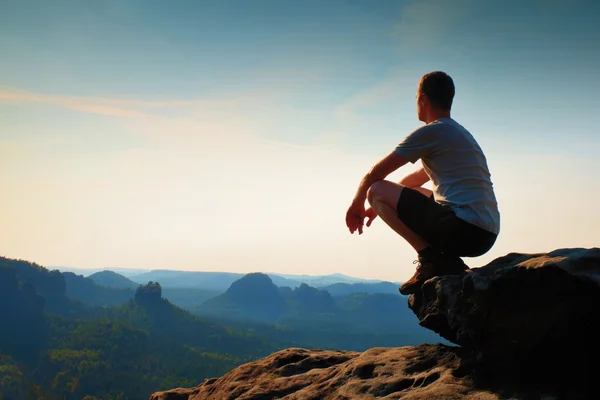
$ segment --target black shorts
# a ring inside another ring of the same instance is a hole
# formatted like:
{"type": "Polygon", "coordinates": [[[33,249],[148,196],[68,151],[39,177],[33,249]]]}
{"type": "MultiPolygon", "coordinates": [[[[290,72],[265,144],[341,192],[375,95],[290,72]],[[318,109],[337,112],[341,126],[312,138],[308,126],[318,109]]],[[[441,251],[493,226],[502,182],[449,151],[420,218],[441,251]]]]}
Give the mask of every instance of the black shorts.
{"type": "Polygon", "coordinates": [[[434,248],[446,254],[462,257],[477,257],[487,252],[496,241],[497,235],[465,221],[457,217],[453,210],[436,202],[415,189],[403,188],[397,206],[397,215],[409,228],[420,236],[434,248]]]}

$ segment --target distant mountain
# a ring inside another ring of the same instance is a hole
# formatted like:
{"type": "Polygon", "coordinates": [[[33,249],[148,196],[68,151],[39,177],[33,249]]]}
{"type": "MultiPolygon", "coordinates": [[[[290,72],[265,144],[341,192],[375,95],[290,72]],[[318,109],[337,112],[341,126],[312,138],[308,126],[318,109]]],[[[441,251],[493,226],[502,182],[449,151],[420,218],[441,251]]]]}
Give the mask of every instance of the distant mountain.
{"type": "Polygon", "coordinates": [[[66,295],[71,299],[80,301],[90,306],[114,306],[124,304],[133,298],[135,290],[131,288],[117,288],[98,285],[93,279],[89,278],[69,272],[64,272],[63,275],[66,286],[66,295]]]}
{"type": "Polygon", "coordinates": [[[150,271],[147,269],[141,269],[119,268],[106,267],[104,268],[81,268],[77,267],[55,266],[51,266],[47,268],[50,270],[57,270],[61,272],[71,272],[75,274],[80,275],[87,277],[98,272],[104,271],[108,270],[119,274],[123,276],[128,278],[132,276],[138,275],[150,271]]]}
{"type": "MultiPolygon", "coordinates": [[[[86,278],[81,275],[65,272],[67,286],[67,293],[70,298],[79,300],[89,305],[116,305],[133,298],[133,291],[141,284],[146,284],[151,281],[160,282],[165,297],[175,304],[189,310],[193,310],[202,303],[227,291],[233,283],[245,276],[244,274],[215,272],[191,271],[157,270],[147,272],[128,278],[109,269],[91,274],[86,278]],[[129,292],[115,292],[114,289],[129,289],[129,292]],[[107,288],[113,290],[103,290],[107,288]]],[[[293,290],[305,285],[326,290],[333,296],[337,297],[357,293],[379,293],[398,294],[398,284],[389,282],[365,280],[340,274],[326,275],[322,276],[265,274],[259,273],[264,276],[268,276],[273,284],[282,288],[287,287],[293,290]],[[327,282],[335,282],[326,285],[327,282]]]]}
{"type": "Polygon", "coordinates": [[[108,270],[103,271],[97,272],[90,275],[86,278],[93,280],[97,285],[113,288],[120,289],[135,289],[140,285],[134,282],[122,275],[112,271],[108,270]]]}
{"type": "MultiPolygon", "coordinates": [[[[134,298],[135,291],[140,285],[122,276],[111,271],[102,271],[87,277],[69,272],[64,272],[63,274],[66,285],[66,295],[71,299],[77,300],[89,306],[114,306],[123,304],[134,298]],[[99,284],[99,282],[106,282],[106,284],[99,284]]],[[[193,288],[166,288],[162,290],[162,295],[172,303],[185,309],[193,309],[201,303],[222,293],[221,291],[193,288]]]]}
{"type": "MultiPolygon", "coordinates": [[[[210,318],[219,323],[267,336],[272,340],[290,343],[291,347],[361,350],[376,346],[387,346],[402,345],[405,340],[415,343],[418,338],[423,339],[421,333],[408,332],[416,326],[417,330],[426,331],[414,322],[408,322],[397,331],[373,334],[371,333],[380,329],[376,326],[362,323],[361,315],[342,309],[328,292],[302,283],[298,288],[283,287],[278,289],[286,304],[286,310],[274,321],[266,322],[254,308],[247,306],[243,313],[233,302],[228,303],[230,309],[224,309],[222,300],[226,296],[221,296],[220,301],[207,301],[195,311],[205,319],[210,318]]],[[[398,321],[394,316],[386,315],[383,320],[398,321]]],[[[370,318],[381,318],[380,314],[370,312],[370,318]]],[[[435,335],[429,334],[429,339],[436,341],[435,335]]],[[[408,309],[404,301],[404,308],[408,309]]]]}
{"type": "MultiPolygon", "coordinates": [[[[306,324],[305,318],[317,318],[321,324],[326,320],[335,323],[356,325],[356,321],[365,317],[371,322],[371,318],[388,318],[381,314],[397,307],[406,308],[406,298],[399,294],[397,285],[389,282],[367,283],[339,283],[319,288],[303,283],[293,289],[289,286],[277,287],[268,275],[260,273],[251,273],[232,283],[225,293],[204,302],[195,310],[199,315],[218,316],[228,319],[242,319],[266,322],[283,322],[294,326],[306,324]]],[[[414,320],[414,314],[408,313],[408,317],[414,320]]]]}
{"type": "Polygon", "coordinates": [[[244,356],[249,356],[262,348],[273,348],[274,344],[262,338],[229,329],[201,319],[174,305],[162,296],[162,289],[160,283],[151,282],[146,285],[139,286],[135,293],[134,302],[129,302],[121,307],[114,309],[112,316],[117,319],[126,320],[138,327],[144,328],[173,340],[189,344],[202,351],[232,352],[244,356]]]}
{"type": "MultiPolygon", "coordinates": [[[[226,291],[232,283],[246,275],[242,273],[218,272],[194,271],[158,270],[154,270],[129,277],[130,280],[140,284],[145,284],[150,281],[156,281],[160,282],[163,288],[197,288],[218,291],[222,293],[226,291]]],[[[306,283],[312,286],[319,286],[339,282],[363,282],[364,280],[336,275],[327,276],[289,275],[284,276],[275,273],[263,274],[269,276],[273,283],[281,288],[285,286],[293,288],[299,287],[302,283],[306,283]]]]}
{"type": "Polygon", "coordinates": [[[277,288],[266,274],[255,273],[247,275],[232,284],[225,293],[205,302],[195,309],[197,315],[242,324],[238,326],[251,326],[252,322],[271,323],[287,334],[286,339],[307,345],[358,350],[375,346],[394,346],[404,344],[417,344],[425,341],[436,342],[440,340],[439,336],[419,326],[418,321],[407,306],[407,298],[399,294],[397,284],[388,282],[372,283],[338,284],[329,287],[336,294],[335,298],[327,289],[311,287],[305,283],[296,288],[285,287],[277,288]]]}
{"type": "Polygon", "coordinates": [[[268,275],[260,273],[250,273],[233,282],[226,292],[203,303],[198,309],[201,314],[217,316],[226,316],[232,319],[251,319],[260,321],[273,322],[288,311],[288,305],[285,299],[268,275]]]}
{"type": "Polygon", "coordinates": [[[155,270],[129,277],[134,283],[145,284],[151,281],[156,281],[160,282],[163,288],[197,288],[213,290],[224,292],[235,281],[243,277],[245,275],[240,273],[216,272],[190,271],[160,270],[155,270]]]}
{"type": "Polygon", "coordinates": [[[270,277],[274,284],[280,287],[286,287],[295,288],[300,286],[303,282],[302,280],[292,279],[286,278],[276,274],[266,274],[270,277]]]}
{"type": "MultiPolygon", "coordinates": [[[[150,281],[156,281],[160,282],[163,288],[173,287],[199,288],[223,292],[228,289],[231,284],[245,275],[241,273],[221,272],[191,271],[163,270],[153,270],[137,275],[129,276],[129,279],[138,284],[145,284],[150,281]]],[[[370,280],[352,277],[341,274],[324,275],[320,276],[283,274],[275,273],[261,273],[268,276],[276,286],[283,287],[298,288],[303,282],[314,287],[321,287],[338,283],[373,283],[382,282],[379,280],[370,280]]]]}
{"type": "Polygon", "coordinates": [[[396,295],[398,294],[398,284],[390,282],[378,282],[374,283],[337,283],[322,287],[322,289],[328,291],[333,297],[344,296],[354,293],[367,293],[371,294],[380,293],[384,293],[396,295]]]}
{"type": "MultiPolygon", "coordinates": [[[[372,280],[353,277],[338,273],[327,275],[296,275],[288,274],[270,273],[270,277],[276,276],[284,280],[291,282],[305,283],[314,287],[321,287],[331,285],[337,283],[374,283],[381,282],[381,280],[372,280]]],[[[297,287],[299,284],[294,286],[283,284],[281,286],[297,287]]],[[[275,279],[272,280],[276,283],[275,279]]]]}
{"type": "MultiPolygon", "coordinates": [[[[58,266],[48,268],[66,272],[70,272],[87,277],[91,277],[101,272],[113,272],[137,284],[145,284],[151,281],[159,281],[163,288],[174,287],[199,288],[223,292],[236,280],[245,275],[245,273],[201,271],[190,271],[159,269],[154,270],[123,268],[105,268],[95,269],[58,266]]],[[[286,274],[275,272],[260,272],[269,276],[275,285],[282,287],[298,288],[303,282],[313,287],[320,287],[332,285],[338,283],[374,283],[383,282],[379,280],[359,278],[339,273],[324,275],[286,274]]],[[[96,282],[106,286],[107,282],[96,282]]],[[[126,287],[136,288],[130,284],[126,287]]],[[[120,287],[120,286],[107,285],[110,287],[120,287]]]]}
{"type": "Polygon", "coordinates": [[[319,314],[325,313],[326,314],[334,313],[336,309],[334,300],[331,295],[327,291],[315,288],[310,286],[303,282],[301,285],[293,290],[286,290],[286,288],[281,288],[280,291],[286,299],[289,305],[290,312],[296,315],[319,314]]]}

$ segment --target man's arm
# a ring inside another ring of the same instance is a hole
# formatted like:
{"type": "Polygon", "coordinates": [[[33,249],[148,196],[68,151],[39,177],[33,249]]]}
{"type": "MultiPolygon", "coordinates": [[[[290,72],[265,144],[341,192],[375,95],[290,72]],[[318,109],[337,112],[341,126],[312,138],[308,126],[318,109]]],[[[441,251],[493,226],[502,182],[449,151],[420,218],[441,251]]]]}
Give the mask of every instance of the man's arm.
{"type": "Polygon", "coordinates": [[[410,174],[405,177],[398,183],[406,187],[413,188],[421,187],[424,184],[430,180],[430,178],[423,167],[422,167],[410,174]]]}
{"type": "Polygon", "coordinates": [[[346,214],[346,224],[352,234],[357,230],[361,235],[364,219],[365,217],[369,217],[369,225],[374,216],[368,216],[365,207],[365,203],[368,189],[375,182],[383,179],[396,170],[407,163],[407,160],[393,151],[374,165],[370,170],[363,178],[360,183],[354,198],[346,214]]]}
{"type": "Polygon", "coordinates": [[[374,182],[385,179],[389,175],[404,165],[408,162],[405,158],[392,151],[392,152],[375,164],[363,178],[360,183],[353,201],[353,203],[360,204],[365,204],[368,189],[374,182]]]}

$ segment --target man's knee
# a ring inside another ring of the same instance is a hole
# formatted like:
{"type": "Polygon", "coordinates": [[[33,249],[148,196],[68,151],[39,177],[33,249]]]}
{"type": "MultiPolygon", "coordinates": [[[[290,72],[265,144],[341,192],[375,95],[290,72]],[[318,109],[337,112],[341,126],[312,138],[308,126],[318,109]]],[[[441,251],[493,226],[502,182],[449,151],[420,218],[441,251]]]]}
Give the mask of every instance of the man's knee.
{"type": "Polygon", "coordinates": [[[367,191],[367,200],[369,204],[373,207],[375,202],[377,198],[377,193],[376,195],[377,189],[377,183],[380,181],[377,181],[370,186],[367,191]]]}
{"type": "Polygon", "coordinates": [[[383,190],[382,186],[384,185],[381,183],[385,181],[381,180],[373,183],[369,188],[367,192],[367,200],[373,208],[376,202],[381,200],[383,190]]]}
{"type": "Polygon", "coordinates": [[[369,188],[367,192],[367,199],[370,205],[375,208],[376,203],[381,203],[386,204],[393,207],[397,204],[400,194],[402,190],[403,186],[389,181],[384,180],[380,180],[373,183],[369,188]]]}

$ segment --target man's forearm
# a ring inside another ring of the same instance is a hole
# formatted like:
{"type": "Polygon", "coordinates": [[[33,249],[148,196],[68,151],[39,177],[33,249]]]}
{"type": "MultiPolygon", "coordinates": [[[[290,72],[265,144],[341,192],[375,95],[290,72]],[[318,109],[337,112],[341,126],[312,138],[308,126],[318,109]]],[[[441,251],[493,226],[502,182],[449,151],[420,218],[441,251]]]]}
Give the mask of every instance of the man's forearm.
{"type": "Polygon", "coordinates": [[[379,180],[384,178],[374,177],[371,170],[364,176],[359,184],[358,188],[353,201],[357,203],[361,203],[362,205],[366,201],[367,195],[368,190],[372,184],[379,180]]]}
{"type": "Polygon", "coordinates": [[[412,173],[402,178],[399,182],[400,185],[410,188],[414,188],[415,187],[420,186],[412,173]]]}
{"type": "Polygon", "coordinates": [[[392,152],[385,157],[373,166],[366,175],[362,178],[354,198],[353,202],[363,204],[366,200],[368,191],[372,184],[387,177],[391,173],[407,163],[407,161],[402,157],[393,152],[392,152]]]}
{"type": "Polygon", "coordinates": [[[417,170],[410,174],[409,174],[400,180],[399,184],[411,188],[419,187],[429,181],[429,177],[423,168],[417,170]]]}

